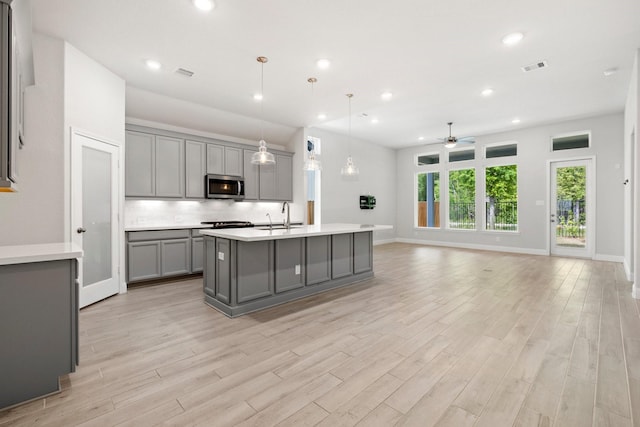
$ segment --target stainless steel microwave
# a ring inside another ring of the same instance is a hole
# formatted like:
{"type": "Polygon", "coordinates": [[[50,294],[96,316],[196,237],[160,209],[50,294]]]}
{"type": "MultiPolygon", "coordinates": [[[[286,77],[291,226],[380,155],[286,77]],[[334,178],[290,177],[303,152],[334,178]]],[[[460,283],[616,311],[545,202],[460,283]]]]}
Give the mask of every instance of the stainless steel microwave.
{"type": "Polygon", "coordinates": [[[243,200],[245,194],[244,181],[243,177],[236,176],[209,174],[205,176],[205,197],[211,199],[222,199],[243,200]]]}

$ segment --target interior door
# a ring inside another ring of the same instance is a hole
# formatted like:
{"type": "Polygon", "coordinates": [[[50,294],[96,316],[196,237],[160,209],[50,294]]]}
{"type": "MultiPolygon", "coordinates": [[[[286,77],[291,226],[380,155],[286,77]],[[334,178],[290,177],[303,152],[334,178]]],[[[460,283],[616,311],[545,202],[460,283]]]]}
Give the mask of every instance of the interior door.
{"type": "Polygon", "coordinates": [[[552,255],[593,258],[594,250],[594,220],[593,175],[591,159],[583,159],[568,161],[552,162],[550,170],[551,174],[550,226],[550,251],[552,255]]]}
{"type": "Polygon", "coordinates": [[[72,137],[72,240],[83,248],[84,255],[79,264],[79,281],[80,285],[79,296],[80,307],[86,306],[119,292],[119,226],[118,222],[119,180],[118,166],[119,150],[117,146],[74,131],[72,137]]]}

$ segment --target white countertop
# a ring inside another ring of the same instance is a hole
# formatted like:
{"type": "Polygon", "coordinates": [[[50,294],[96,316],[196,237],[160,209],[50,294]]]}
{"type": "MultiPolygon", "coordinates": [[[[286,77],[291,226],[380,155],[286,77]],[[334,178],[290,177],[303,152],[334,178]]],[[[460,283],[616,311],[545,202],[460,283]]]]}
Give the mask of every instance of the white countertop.
{"type": "Polygon", "coordinates": [[[165,223],[161,224],[157,223],[150,224],[143,224],[129,225],[125,226],[125,231],[147,231],[158,230],[181,229],[192,229],[209,228],[212,226],[207,224],[195,223],[175,223],[169,224],[165,223]]]}
{"type": "Polygon", "coordinates": [[[39,244],[8,246],[0,246],[0,265],[5,265],[47,261],[77,258],[84,256],[81,247],[73,243],[49,243],[47,244],[39,244]]]}
{"type": "Polygon", "coordinates": [[[241,241],[256,241],[271,240],[326,235],[340,234],[358,232],[386,230],[392,229],[394,226],[389,225],[354,224],[321,224],[317,225],[296,226],[290,229],[261,230],[262,227],[230,229],[211,229],[201,230],[200,234],[241,241]]]}

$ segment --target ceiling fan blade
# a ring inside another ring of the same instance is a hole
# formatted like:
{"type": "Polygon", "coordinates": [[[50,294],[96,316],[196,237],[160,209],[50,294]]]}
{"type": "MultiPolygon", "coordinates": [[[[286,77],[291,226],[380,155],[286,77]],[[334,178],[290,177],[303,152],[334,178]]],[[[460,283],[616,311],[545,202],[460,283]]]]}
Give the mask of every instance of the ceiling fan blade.
{"type": "Polygon", "coordinates": [[[434,142],[430,142],[422,144],[423,145],[427,146],[432,145],[439,145],[443,144],[443,141],[436,141],[434,142]]]}

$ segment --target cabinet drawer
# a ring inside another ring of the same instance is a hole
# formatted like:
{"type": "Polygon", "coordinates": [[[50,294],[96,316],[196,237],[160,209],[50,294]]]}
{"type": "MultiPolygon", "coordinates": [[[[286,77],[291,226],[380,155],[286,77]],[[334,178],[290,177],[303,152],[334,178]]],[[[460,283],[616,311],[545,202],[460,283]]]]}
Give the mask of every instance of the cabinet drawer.
{"type": "Polygon", "coordinates": [[[140,231],[128,232],[128,241],[131,242],[138,241],[171,239],[188,238],[190,237],[190,229],[180,229],[178,230],[162,230],[140,231]]]}

